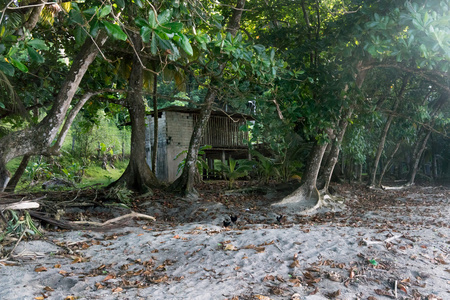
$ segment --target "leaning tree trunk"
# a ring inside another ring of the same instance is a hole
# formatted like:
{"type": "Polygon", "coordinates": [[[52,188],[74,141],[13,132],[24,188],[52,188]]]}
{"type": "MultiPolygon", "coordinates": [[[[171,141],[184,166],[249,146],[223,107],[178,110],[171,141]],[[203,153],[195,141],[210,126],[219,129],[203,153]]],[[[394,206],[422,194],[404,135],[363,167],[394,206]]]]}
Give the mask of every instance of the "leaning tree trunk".
{"type": "Polygon", "coordinates": [[[425,150],[426,146],[436,120],[435,117],[438,113],[443,105],[445,104],[448,99],[449,95],[448,93],[442,93],[440,97],[436,101],[433,106],[433,110],[431,114],[432,120],[428,126],[428,130],[424,128],[426,127],[422,127],[422,130],[427,130],[422,139],[419,131],[419,137],[414,147],[412,160],[410,165],[410,169],[408,175],[408,181],[407,185],[413,185],[415,180],[415,176],[416,176],[420,160],[424,150],[425,150]]]}
{"type": "Polygon", "coordinates": [[[344,136],[348,125],[348,119],[352,115],[353,109],[349,109],[346,115],[339,122],[339,128],[340,130],[335,140],[332,144],[331,149],[323,168],[323,172],[322,176],[324,184],[322,190],[326,192],[328,191],[329,186],[335,166],[338,160],[340,149],[342,142],[344,136]]]}
{"type": "Polygon", "coordinates": [[[204,130],[209,120],[213,103],[217,94],[217,90],[210,88],[205,97],[205,102],[203,106],[198,120],[194,127],[194,130],[190,142],[183,171],[179,178],[171,185],[171,190],[177,191],[186,196],[190,195],[196,197],[197,193],[194,187],[195,181],[197,177],[197,165],[198,153],[204,130]]]}
{"type": "Polygon", "coordinates": [[[375,186],[376,182],[376,175],[381,156],[382,155],[386,140],[391,124],[394,118],[394,114],[396,111],[402,98],[403,98],[409,78],[410,77],[405,77],[401,88],[398,95],[395,98],[392,110],[392,112],[389,116],[384,126],[376,154],[373,164],[372,171],[369,183],[369,186],[375,186]]]}
{"type": "Polygon", "coordinates": [[[103,46],[107,39],[107,36],[102,30],[94,41],[88,38],[75,59],[58,94],[55,99],[52,107],[45,118],[38,124],[32,127],[22,130],[13,132],[0,139],[0,192],[6,187],[10,178],[10,174],[6,167],[6,163],[16,157],[26,155],[37,155],[45,152],[54,140],[58,133],[59,128],[63,122],[67,111],[83,77],[91,63],[94,61],[99,52],[98,47],[103,46]]]}
{"type": "MultiPolygon", "coordinates": [[[[199,119],[195,125],[193,133],[191,137],[190,143],[186,158],[186,162],[181,175],[171,186],[171,190],[177,191],[185,195],[191,195],[197,198],[197,194],[194,188],[195,179],[198,173],[197,166],[198,153],[206,125],[209,120],[213,104],[218,92],[215,82],[222,76],[222,72],[225,68],[226,64],[224,63],[219,66],[217,73],[219,77],[215,78],[212,78],[211,83],[205,98],[200,114],[199,119]]],[[[246,0],[238,0],[235,8],[233,9],[233,13],[229,21],[227,31],[233,36],[235,36],[240,26],[240,23],[246,0]]]]}
{"type": "MultiPolygon", "coordinates": [[[[129,164],[120,178],[116,181],[109,185],[109,188],[123,185],[128,189],[137,191],[141,193],[147,192],[150,188],[159,186],[158,180],[146,162],[145,147],[145,131],[146,127],[145,120],[145,106],[142,92],[143,86],[143,67],[137,56],[134,56],[129,82],[128,94],[126,100],[127,105],[130,116],[132,132],[131,133],[131,148],[129,164]]],[[[135,34],[131,36],[134,46],[138,49],[142,49],[142,42],[139,36],[135,34]]]]}
{"type": "Polygon", "coordinates": [[[389,158],[386,162],[379,177],[378,186],[381,186],[382,181],[385,174],[387,170],[392,164],[393,159],[399,148],[402,142],[401,138],[397,143],[394,149],[389,158]]]}
{"type": "Polygon", "coordinates": [[[428,131],[423,138],[419,138],[414,148],[413,155],[410,166],[410,169],[408,175],[408,180],[407,185],[413,185],[415,181],[415,176],[416,176],[420,160],[425,149],[429,138],[431,134],[431,130],[428,130],[428,131]]]}
{"type": "Polygon", "coordinates": [[[151,161],[151,169],[155,175],[156,173],[156,166],[158,147],[158,140],[159,122],[158,113],[157,92],[157,80],[158,76],[156,72],[156,63],[153,64],[155,73],[154,75],[153,90],[153,117],[154,132],[153,151],[150,153],[152,154],[151,161]]]}
{"type": "Polygon", "coordinates": [[[313,209],[321,205],[320,195],[316,187],[317,179],[322,159],[328,143],[320,144],[316,141],[315,144],[311,151],[305,171],[301,181],[301,186],[295,191],[281,201],[272,205],[277,206],[286,206],[296,211],[301,210],[306,211],[304,210],[313,209]]]}
{"type": "Polygon", "coordinates": [[[5,189],[6,192],[14,192],[15,189],[20,179],[24,173],[29,162],[32,156],[27,154],[23,156],[22,160],[19,166],[16,170],[13,176],[7,185],[5,189]]]}

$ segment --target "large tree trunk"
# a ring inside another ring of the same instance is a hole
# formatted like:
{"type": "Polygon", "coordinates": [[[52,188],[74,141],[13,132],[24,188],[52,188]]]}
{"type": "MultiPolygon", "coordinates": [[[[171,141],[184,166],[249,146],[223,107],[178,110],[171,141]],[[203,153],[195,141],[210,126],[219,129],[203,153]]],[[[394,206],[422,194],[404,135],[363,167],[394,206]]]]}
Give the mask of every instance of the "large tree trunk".
{"type": "Polygon", "coordinates": [[[9,180],[9,172],[6,167],[6,163],[16,157],[26,155],[37,155],[45,152],[54,140],[65,117],[66,113],[82,79],[89,66],[94,60],[99,51],[98,48],[102,46],[107,40],[107,35],[101,31],[95,41],[95,42],[88,38],[75,59],[57,96],[51,109],[43,120],[38,124],[32,127],[22,130],[13,132],[0,139],[0,191],[3,191],[9,180]]]}
{"type": "MultiPolygon", "coordinates": [[[[129,163],[125,171],[119,179],[111,184],[108,188],[123,185],[128,189],[137,191],[143,193],[147,192],[150,188],[159,186],[158,180],[146,162],[145,147],[145,130],[146,126],[145,121],[145,106],[142,92],[143,86],[143,68],[137,56],[134,56],[129,82],[128,94],[126,100],[131,122],[132,133],[131,134],[131,150],[129,163]]],[[[138,49],[142,49],[142,42],[140,36],[134,34],[131,36],[134,46],[138,49]]]]}
{"type": "Polygon", "coordinates": [[[373,163],[371,177],[370,176],[369,186],[376,186],[376,175],[381,156],[382,155],[387,136],[392,122],[394,118],[394,114],[396,111],[402,98],[403,98],[409,78],[410,77],[405,77],[401,88],[397,96],[394,101],[392,112],[389,116],[384,126],[378,146],[375,158],[373,163]]]}
{"type": "MultiPolygon", "coordinates": [[[[197,162],[200,143],[203,136],[206,125],[209,120],[212,109],[212,106],[218,93],[215,83],[220,78],[213,78],[207,93],[201,110],[199,119],[194,128],[193,134],[192,134],[184,168],[182,173],[178,179],[171,185],[171,190],[183,193],[183,195],[197,197],[197,193],[194,188],[195,179],[197,176],[197,162]]],[[[237,4],[229,21],[227,31],[231,33],[231,35],[235,36],[240,26],[240,22],[245,4],[246,0],[238,0],[237,4]]],[[[219,66],[217,74],[220,77],[225,67],[225,62],[219,66]]]]}

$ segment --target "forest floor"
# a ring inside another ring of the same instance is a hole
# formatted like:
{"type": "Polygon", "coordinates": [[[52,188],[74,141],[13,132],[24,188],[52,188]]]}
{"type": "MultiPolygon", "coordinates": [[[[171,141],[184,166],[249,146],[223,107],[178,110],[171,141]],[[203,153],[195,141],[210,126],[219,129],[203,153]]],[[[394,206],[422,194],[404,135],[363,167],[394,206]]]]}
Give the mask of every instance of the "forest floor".
{"type": "MultiPolygon", "coordinates": [[[[276,187],[268,185],[251,189],[252,183],[239,182],[235,191],[226,191],[226,182],[200,185],[200,199],[194,200],[180,198],[160,191],[135,199],[133,211],[153,216],[157,220],[128,219],[109,227],[63,230],[48,225],[42,237],[3,241],[0,256],[0,299],[218,299],[222,300],[263,299],[450,299],[450,188],[441,186],[428,187],[416,186],[400,190],[376,190],[353,184],[335,185],[336,193],[344,197],[346,207],[339,212],[324,208],[314,215],[284,214],[281,209],[270,206],[295,188],[294,183],[276,187]],[[229,218],[233,216],[238,217],[233,224],[229,218]]],[[[64,203],[65,208],[61,220],[86,220],[102,222],[129,213],[126,209],[108,205],[107,194],[92,190],[47,193],[44,200],[40,200],[43,210],[64,203]]],[[[43,194],[32,194],[31,198],[41,198],[43,194]]]]}

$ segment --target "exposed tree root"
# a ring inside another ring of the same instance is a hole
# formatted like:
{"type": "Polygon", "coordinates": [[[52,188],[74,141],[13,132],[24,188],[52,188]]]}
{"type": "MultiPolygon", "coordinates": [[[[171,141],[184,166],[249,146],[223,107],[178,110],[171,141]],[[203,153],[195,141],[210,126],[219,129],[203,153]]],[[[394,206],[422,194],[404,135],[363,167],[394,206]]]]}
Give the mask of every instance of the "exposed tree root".
{"type": "Polygon", "coordinates": [[[289,195],[279,202],[272,204],[272,206],[282,208],[289,211],[301,214],[313,214],[317,213],[319,209],[323,208],[332,210],[333,211],[340,210],[345,207],[344,202],[344,198],[337,196],[333,196],[323,190],[320,191],[316,188],[313,189],[312,193],[309,193],[309,198],[307,195],[308,193],[305,187],[301,187],[289,195]]]}

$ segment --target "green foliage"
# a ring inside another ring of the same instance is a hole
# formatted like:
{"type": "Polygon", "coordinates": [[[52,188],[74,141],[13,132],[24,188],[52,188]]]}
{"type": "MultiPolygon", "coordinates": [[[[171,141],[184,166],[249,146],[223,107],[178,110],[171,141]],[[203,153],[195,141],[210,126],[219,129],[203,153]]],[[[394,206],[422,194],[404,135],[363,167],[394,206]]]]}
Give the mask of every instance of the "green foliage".
{"type": "Polygon", "coordinates": [[[111,188],[108,193],[108,198],[118,200],[127,207],[131,207],[132,203],[132,198],[133,192],[125,187],[126,186],[118,186],[111,188]]]}
{"type": "Polygon", "coordinates": [[[229,164],[226,164],[222,162],[220,162],[218,172],[221,172],[229,182],[229,189],[233,188],[235,180],[243,177],[247,176],[250,171],[251,171],[253,167],[253,163],[252,161],[244,160],[234,160],[233,158],[229,158],[228,163],[229,164]]]}
{"type": "Polygon", "coordinates": [[[22,215],[17,212],[13,210],[8,210],[4,216],[7,220],[6,228],[0,235],[0,242],[8,235],[13,235],[17,237],[24,235],[42,235],[40,231],[37,228],[28,212],[24,211],[22,215]]]}
{"type": "MultiPolygon", "coordinates": [[[[201,174],[203,169],[208,170],[208,166],[206,161],[203,158],[204,153],[205,155],[205,150],[210,149],[213,147],[210,145],[205,145],[200,147],[198,153],[198,157],[196,163],[199,173],[200,174],[201,174]]],[[[177,170],[177,175],[181,172],[182,172],[185,166],[186,162],[186,158],[184,158],[179,164],[177,170]]],[[[174,159],[175,160],[177,160],[180,156],[185,155],[187,154],[188,150],[184,150],[176,155],[174,159]]]]}

